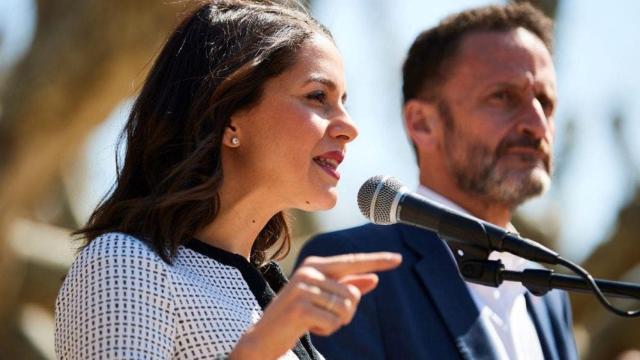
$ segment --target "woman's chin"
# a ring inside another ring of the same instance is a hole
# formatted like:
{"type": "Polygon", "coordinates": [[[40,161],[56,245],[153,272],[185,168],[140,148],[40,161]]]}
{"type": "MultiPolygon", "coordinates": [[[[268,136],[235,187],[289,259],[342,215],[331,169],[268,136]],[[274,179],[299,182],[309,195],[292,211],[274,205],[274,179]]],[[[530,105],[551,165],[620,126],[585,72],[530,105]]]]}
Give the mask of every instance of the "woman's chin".
{"type": "Polygon", "coordinates": [[[310,199],[305,201],[299,208],[305,211],[319,211],[328,210],[332,208],[336,205],[337,201],[337,191],[333,190],[321,197],[318,197],[312,200],[310,199]]]}

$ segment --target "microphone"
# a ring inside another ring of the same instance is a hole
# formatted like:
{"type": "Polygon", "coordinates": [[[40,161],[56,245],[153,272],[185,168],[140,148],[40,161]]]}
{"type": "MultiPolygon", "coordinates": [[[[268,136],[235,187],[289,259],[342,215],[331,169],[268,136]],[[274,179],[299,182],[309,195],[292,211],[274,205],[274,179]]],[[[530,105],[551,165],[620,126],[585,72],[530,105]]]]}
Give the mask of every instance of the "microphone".
{"type": "Polygon", "coordinates": [[[505,229],[481,220],[469,217],[447,208],[416,193],[412,192],[398,180],[394,177],[378,175],[370,178],[362,185],[358,193],[358,205],[362,214],[374,224],[385,225],[401,223],[433,231],[443,240],[450,242],[457,242],[479,246],[488,249],[503,252],[505,251],[529,260],[549,264],[559,264],[559,257],[557,253],[532,240],[524,238],[505,229]]]}

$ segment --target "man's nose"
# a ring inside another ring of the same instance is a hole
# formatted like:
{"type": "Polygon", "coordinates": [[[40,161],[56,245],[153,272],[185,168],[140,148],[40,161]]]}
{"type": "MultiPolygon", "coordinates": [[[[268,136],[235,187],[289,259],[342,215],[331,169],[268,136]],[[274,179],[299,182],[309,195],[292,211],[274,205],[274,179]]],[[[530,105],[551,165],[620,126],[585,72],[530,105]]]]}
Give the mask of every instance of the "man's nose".
{"type": "Polygon", "coordinates": [[[546,113],[544,108],[539,99],[533,98],[526,106],[521,115],[518,125],[518,130],[519,132],[530,136],[537,139],[542,139],[548,136],[552,125],[551,123],[552,117],[546,113]]]}

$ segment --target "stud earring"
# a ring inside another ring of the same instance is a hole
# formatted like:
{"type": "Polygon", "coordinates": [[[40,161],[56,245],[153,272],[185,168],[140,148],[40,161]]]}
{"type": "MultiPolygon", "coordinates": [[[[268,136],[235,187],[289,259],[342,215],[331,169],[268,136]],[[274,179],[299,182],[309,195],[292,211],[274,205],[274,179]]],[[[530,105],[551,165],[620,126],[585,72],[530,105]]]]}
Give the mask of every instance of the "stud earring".
{"type": "Polygon", "coordinates": [[[235,146],[238,146],[240,142],[238,137],[237,136],[233,136],[231,139],[231,144],[235,146]]]}

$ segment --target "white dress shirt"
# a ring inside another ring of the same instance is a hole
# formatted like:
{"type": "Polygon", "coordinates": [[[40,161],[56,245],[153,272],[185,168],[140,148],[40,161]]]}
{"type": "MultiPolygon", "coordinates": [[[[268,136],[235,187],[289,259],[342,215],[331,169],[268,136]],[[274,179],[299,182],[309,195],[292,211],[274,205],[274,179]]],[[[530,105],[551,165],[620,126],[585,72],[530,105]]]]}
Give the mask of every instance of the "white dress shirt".
{"type": "MultiPolygon", "coordinates": [[[[489,335],[495,347],[500,359],[517,359],[536,360],[544,358],[537,332],[527,310],[525,298],[526,288],[519,283],[506,281],[497,288],[466,282],[468,288],[481,315],[489,326],[489,335]]],[[[527,266],[527,261],[511,254],[492,251],[489,256],[490,260],[501,260],[507,270],[521,271],[527,266]]],[[[465,210],[448,199],[428,188],[421,185],[418,189],[419,194],[437,202],[446,207],[467,216],[474,217],[465,210]]],[[[510,223],[510,230],[514,230],[510,223]]]]}

